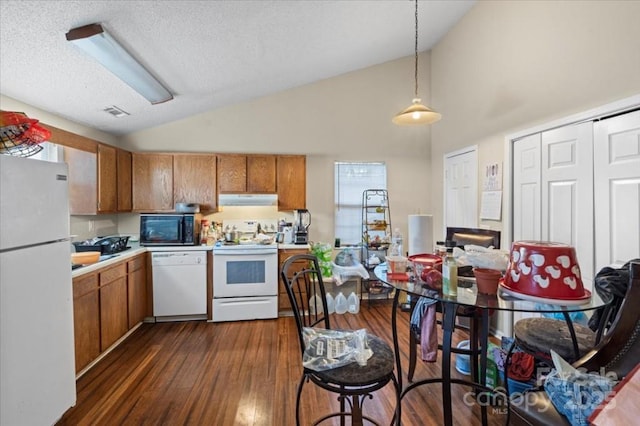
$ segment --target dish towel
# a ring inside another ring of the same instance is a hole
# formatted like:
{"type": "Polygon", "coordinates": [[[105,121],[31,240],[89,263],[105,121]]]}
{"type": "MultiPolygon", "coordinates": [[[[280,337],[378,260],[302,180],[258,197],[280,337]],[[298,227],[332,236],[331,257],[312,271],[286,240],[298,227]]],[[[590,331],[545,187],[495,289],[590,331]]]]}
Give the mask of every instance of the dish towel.
{"type": "Polygon", "coordinates": [[[437,334],[436,311],[436,300],[425,297],[420,297],[417,302],[412,313],[411,320],[411,326],[420,330],[421,354],[421,359],[426,362],[435,362],[437,359],[437,351],[438,347],[437,334]]]}

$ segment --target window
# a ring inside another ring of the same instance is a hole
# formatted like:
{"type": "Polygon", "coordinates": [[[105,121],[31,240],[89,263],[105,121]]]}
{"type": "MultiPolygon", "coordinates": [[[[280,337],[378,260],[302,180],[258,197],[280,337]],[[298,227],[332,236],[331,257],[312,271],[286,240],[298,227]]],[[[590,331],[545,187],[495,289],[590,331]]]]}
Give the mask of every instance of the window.
{"type": "Polygon", "coordinates": [[[44,148],[37,153],[31,156],[30,158],[53,162],[63,162],[64,157],[62,151],[62,147],[56,144],[49,142],[44,142],[40,145],[44,148]]]}
{"type": "Polygon", "coordinates": [[[370,163],[356,162],[335,162],[335,176],[334,180],[335,184],[334,192],[335,206],[335,221],[334,236],[341,239],[341,245],[348,245],[359,244],[362,239],[362,200],[363,192],[367,189],[387,189],[386,174],[386,165],[381,162],[370,163]]]}

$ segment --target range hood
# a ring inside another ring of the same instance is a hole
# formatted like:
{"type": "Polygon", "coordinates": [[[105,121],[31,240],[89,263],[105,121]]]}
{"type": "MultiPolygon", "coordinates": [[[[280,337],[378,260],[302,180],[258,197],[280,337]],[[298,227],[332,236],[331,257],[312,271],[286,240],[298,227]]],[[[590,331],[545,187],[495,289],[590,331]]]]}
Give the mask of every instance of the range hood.
{"type": "Polygon", "coordinates": [[[277,206],[277,194],[219,194],[218,203],[219,206],[277,206]]]}

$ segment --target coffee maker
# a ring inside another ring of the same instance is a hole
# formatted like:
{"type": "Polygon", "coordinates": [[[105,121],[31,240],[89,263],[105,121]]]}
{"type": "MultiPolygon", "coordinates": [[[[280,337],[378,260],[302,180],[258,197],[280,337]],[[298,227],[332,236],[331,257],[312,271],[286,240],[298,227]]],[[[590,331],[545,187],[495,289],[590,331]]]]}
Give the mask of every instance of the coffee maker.
{"type": "Polygon", "coordinates": [[[306,244],[309,242],[308,237],[308,229],[310,225],[311,221],[311,216],[308,210],[304,209],[298,209],[294,211],[294,231],[295,235],[294,240],[294,244],[306,244]]]}

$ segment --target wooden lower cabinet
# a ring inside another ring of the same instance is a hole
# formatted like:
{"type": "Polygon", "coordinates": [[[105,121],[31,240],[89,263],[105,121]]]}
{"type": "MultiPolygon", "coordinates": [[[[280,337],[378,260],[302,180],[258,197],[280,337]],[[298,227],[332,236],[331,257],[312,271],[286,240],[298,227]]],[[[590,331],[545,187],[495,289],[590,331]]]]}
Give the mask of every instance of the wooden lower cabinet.
{"type": "Polygon", "coordinates": [[[130,329],[144,320],[147,315],[147,282],[146,253],[137,256],[131,260],[127,261],[127,267],[128,277],[127,281],[128,297],[128,328],[130,329]]]}
{"type": "Polygon", "coordinates": [[[98,273],[92,273],[73,279],[73,294],[75,349],[75,356],[76,374],[98,357],[101,351],[100,342],[100,307],[98,277],[98,273]]]}
{"type": "Polygon", "coordinates": [[[127,279],[126,268],[126,264],[123,262],[113,266],[100,273],[100,318],[101,340],[101,352],[107,349],[128,331],[127,279]]]}
{"type": "MultiPolygon", "coordinates": [[[[291,311],[291,307],[287,293],[281,278],[279,278],[278,310],[279,312],[286,311],[291,311]]],[[[279,267],[278,269],[280,277],[280,272],[285,261],[290,257],[294,255],[303,254],[308,254],[310,250],[306,249],[280,249],[278,252],[279,267]]],[[[305,265],[305,263],[300,263],[299,268],[302,269],[305,265]]]]}
{"type": "Polygon", "coordinates": [[[75,349],[76,373],[84,369],[130,330],[144,320],[149,311],[148,306],[149,293],[147,285],[147,253],[143,253],[94,272],[79,276],[73,279],[75,349]]]}

